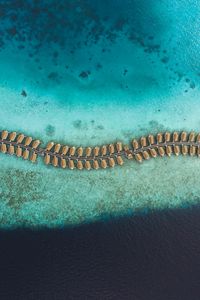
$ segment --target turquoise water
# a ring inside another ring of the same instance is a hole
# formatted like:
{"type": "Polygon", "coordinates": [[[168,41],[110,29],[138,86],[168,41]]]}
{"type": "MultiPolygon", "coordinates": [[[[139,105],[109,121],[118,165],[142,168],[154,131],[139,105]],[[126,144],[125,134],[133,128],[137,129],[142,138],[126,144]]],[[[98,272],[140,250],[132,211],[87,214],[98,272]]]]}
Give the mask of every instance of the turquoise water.
{"type": "MultiPolygon", "coordinates": [[[[16,130],[40,138],[45,143],[50,140],[77,145],[99,145],[120,140],[127,143],[134,137],[166,130],[200,130],[199,113],[200,48],[199,37],[199,1],[113,1],[104,1],[42,1],[38,4],[33,1],[0,1],[0,63],[1,67],[0,78],[0,125],[1,129],[16,130]]],[[[200,162],[197,158],[184,157],[155,159],[140,165],[135,162],[127,162],[123,168],[117,167],[113,170],[87,171],[78,171],[62,170],[44,166],[41,162],[35,165],[21,160],[1,154],[0,159],[1,172],[0,177],[0,209],[1,227],[18,226],[56,226],[73,225],[117,215],[136,214],[152,210],[174,208],[199,203],[199,188],[200,162]]]]}

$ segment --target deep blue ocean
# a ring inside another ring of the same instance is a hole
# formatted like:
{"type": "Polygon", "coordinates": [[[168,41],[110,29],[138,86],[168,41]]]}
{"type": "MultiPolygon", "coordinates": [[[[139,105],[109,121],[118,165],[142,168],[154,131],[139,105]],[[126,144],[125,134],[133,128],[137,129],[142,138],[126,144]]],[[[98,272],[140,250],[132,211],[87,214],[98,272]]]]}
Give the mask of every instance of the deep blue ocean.
{"type": "MultiPolygon", "coordinates": [[[[75,0],[0,0],[0,127],[25,133],[41,138],[44,144],[51,139],[76,145],[99,145],[120,140],[128,142],[134,137],[167,130],[199,130],[200,62],[200,0],[75,0]]],[[[35,166],[0,153],[0,300],[66,300],[71,299],[200,300],[200,184],[200,163],[198,158],[158,159],[139,166],[131,162],[120,169],[81,173],[49,168],[40,163],[35,166]]]]}
{"type": "Polygon", "coordinates": [[[36,299],[40,300],[57,299],[116,299],[157,300],[199,300],[200,291],[200,208],[195,208],[147,215],[139,217],[119,219],[108,222],[82,226],[74,229],[41,231],[19,230],[0,232],[0,278],[0,299],[36,299]]]}

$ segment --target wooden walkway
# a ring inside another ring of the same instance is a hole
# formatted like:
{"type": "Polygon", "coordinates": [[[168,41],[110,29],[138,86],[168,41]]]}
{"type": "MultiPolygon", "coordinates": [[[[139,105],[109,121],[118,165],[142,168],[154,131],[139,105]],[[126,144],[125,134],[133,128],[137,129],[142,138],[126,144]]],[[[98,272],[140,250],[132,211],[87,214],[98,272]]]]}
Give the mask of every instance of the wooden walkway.
{"type": "Polygon", "coordinates": [[[134,159],[139,162],[160,156],[182,155],[199,156],[200,158],[200,134],[193,132],[188,133],[184,132],[172,132],[159,133],[155,136],[150,134],[146,137],[142,136],[139,140],[133,139],[130,145],[124,145],[120,142],[107,145],[92,147],[78,147],[66,145],[62,145],[51,141],[43,148],[41,147],[41,143],[39,139],[34,140],[32,137],[19,133],[2,130],[0,133],[0,151],[9,155],[14,155],[33,162],[37,162],[37,157],[40,156],[44,159],[45,164],[49,164],[57,167],[80,170],[85,169],[89,170],[102,168],[113,167],[116,165],[123,165],[125,159],[134,159]]]}

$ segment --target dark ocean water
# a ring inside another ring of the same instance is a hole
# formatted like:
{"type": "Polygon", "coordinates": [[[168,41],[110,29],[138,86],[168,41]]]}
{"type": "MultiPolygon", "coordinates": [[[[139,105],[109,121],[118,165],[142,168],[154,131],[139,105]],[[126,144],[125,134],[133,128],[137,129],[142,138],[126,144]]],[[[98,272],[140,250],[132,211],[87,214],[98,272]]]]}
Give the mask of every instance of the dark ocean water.
{"type": "Polygon", "coordinates": [[[158,213],[139,217],[112,220],[108,222],[82,226],[73,229],[41,231],[5,231],[0,233],[0,299],[40,300],[63,299],[124,299],[147,300],[200,300],[200,207],[197,208],[158,213]]]}

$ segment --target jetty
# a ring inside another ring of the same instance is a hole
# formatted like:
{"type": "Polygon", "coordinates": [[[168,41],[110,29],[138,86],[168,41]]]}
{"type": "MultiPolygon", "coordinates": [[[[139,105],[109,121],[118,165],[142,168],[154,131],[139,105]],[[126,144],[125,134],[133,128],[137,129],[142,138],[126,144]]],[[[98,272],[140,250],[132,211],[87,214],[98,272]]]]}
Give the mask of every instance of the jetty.
{"type": "Polygon", "coordinates": [[[130,160],[134,160],[140,163],[151,158],[161,157],[174,155],[176,156],[183,155],[196,156],[200,157],[200,133],[190,132],[166,132],[164,133],[160,132],[155,135],[150,134],[147,136],[143,136],[138,139],[133,139],[129,145],[124,145],[121,141],[106,145],[91,147],[79,147],[68,145],[62,145],[53,141],[48,142],[45,147],[41,147],[41,142],[39,139],[35,139],[22,133],[10,132],[7,130],[0,130],[0,152],[13,156],[14,155],[25,160],[29,160],[34,163],[37,161],[38,156],[42,157],[46,165],[51,165],[55,167],[60,167],[64,169],[90,170],[92,169],[96,170],[101,169],[112,168],[117,165],[122,166],[125,159],[130,160]]]}

